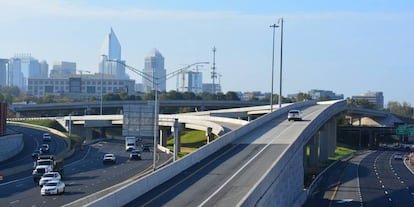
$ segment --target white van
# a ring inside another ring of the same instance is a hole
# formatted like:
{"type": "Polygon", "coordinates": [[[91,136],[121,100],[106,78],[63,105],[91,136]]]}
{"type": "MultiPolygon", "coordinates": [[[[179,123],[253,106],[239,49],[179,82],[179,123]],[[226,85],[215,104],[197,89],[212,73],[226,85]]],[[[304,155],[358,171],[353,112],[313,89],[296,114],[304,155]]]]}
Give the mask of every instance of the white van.
{"type": "Polygon", "coordinates": [[[125,150],[128,151],[135,150],[136,148],[136,137],[125,137],[125,150]]]}

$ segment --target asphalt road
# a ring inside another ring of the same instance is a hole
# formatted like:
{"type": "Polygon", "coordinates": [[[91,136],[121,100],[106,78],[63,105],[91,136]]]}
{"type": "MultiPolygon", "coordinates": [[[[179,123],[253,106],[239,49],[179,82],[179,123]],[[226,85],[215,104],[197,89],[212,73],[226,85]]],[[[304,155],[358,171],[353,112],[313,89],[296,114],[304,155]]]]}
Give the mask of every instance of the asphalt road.
{"type": "MultiPolygon", "coordinates": [[[[64,166],[65,174],[63,181],[66,185],[65,193],[60,195],[40,196],[40,188],[33,181],[31,174],[32,161],[31,163],[31,153],[41,141],[41,136],[37,137],[36,132],[41,134],[40,131],[29,129],[21,129],[24,133],[29,134],[27,140],[25,135],[25,150],[14,158],[0,165],[2,171],[17,171],[14,169],[28,168],[24,170],[20,170],[16,175],[10,175],[6,177],[6,181],[0,184],[0,206],[61,206],[72,202],[102,190],[116,185],[135,176],[152,167],[152,152],[142,152],[142,160],[138,161],[129,161],[129,153],[125,151],[125,147],[124,140],[118,139],[108,139],[86,146],[83,151],[78,151],[70,158],[65,160],[64,166]],[[117,163],[113,165],[109,164],[106,165],[102,163],[102,158],[105,153],[114,153],[117,157],[117,163]],[[28,163],[22,161],[30,158],[28,163]],[[15,163],[15,159],[20,161],[15,163]]],[[[158,153],[158,164],[168,159],[170,157],[162,153],[158,153]]],[[[55,145],[51,145],[51,153],[58,153],[61,148],[54,149],[55,145]]],[[[58,142],[59,138],[53,137],[58,142]]]]}
{"type": "Polygon", "coordinates": [[[235,142],[224,147],[210,156],[166,182],[145,194],[137,198],[125,206],[233,206],[237,206],[243,198],[266,172],[271,164],[276,161],[287,147],[299,134],[307,125],[309,121],[318,115],[326,106],[316,105],[303,110],[304,120],[297,122],[287,122],[287,114],[276,118],[244,136],[235,142]]]}
{"type": "Polygon", "coordinates": [[[377,207],[386,206],[395,207],[402,206],[400,207],[414,206],[414,175],[406,166],[402,160],[393,160],[393,155],[400,152],[388,151],[370,151],[354,157],[348,162],[341,163],[334,168],[327,171],[326,179],[321,187],[321,192],[314,198],[309,200],[305,206],[323,206],[338,207],[342,206],[369,207],[377,207]]]}

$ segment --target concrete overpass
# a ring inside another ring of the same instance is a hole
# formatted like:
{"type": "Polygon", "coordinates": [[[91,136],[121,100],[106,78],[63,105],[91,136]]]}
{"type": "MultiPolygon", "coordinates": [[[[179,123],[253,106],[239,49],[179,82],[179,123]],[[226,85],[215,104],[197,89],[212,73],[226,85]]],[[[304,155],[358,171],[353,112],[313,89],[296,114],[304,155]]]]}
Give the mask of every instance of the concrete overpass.
{"type": "MultiPolygon", "coordinates": [[[[31,116],[29,115],[41,112],[44,114],[48,112],[70,110],[75,111],[81,111],[82,113],[79,115],[84,115],[83,111],[84,112],[93,110],[100,112],[101,102],[99,101],[95,101],[91,102],[85,102],[63,103],[56,103],[34,104],[13,104],[9,105],[9,109],[18,114],[31,116]]],[[[249,101],[229,101],[207,100],[160,100],[159,104],[161,108],[166,107],[186,107],[195,108],[199,111],[221,108],[235,108],[264,105],[268,104],[267,102],[249,101]]],[[[131,101],[126,100],[122,101],[106,101],[102,102],[102,107],[104,112],[109,109],[113,109],[122,110],[123,105],[153,105],[155,101],[131,101]]],[[[61,115],[67,115],[66,113],[61,115]]]]}
{"type": "Polygon", "coordinates": [[[295,133],[290,133],[289,138],[274,141],[287,146],[283,151],[270,166],[267,171],[243,197],[236,205],[245,206],[274,206],[276,200],[278,206],[301,206],[304,202],[306,198],[306,191],[303,190],[303,176],[305,165],[313,165],[319,161],[326,161],[329,155],[333,155],[336,144],[336,121],[335,116],[347,110],[345,101],[319,103],[311,102],[305,102],[286,105],[282,108],[248,123],[243,125],[243,127],[223,135],[218,139],[183,158],[115,192],[114,193],[102,198],[93,197],[87,198],[90,202],[89,206],[99,206],[103,205],[120,206],[124,205],[140,195],[160,185],[169,179],[202,160],[229,144],[244,136],[251,131],[260,130],[260,127],[267,123],[271,122],[275,119],[285,119],[288,110],[300,108],[312,108],[309,115],[310,119],[300,123],[295,126],[295,133]],[[310,154],[307,158],[305,150],[309,146],[310,150],[310,154]]]}
{"type": "Polygon", "coordinates": [[[316,160],[327,160],[329,154],[334,152],[336,143],[331,138],[335,137],[335,120],[333,117],[344,110],[345,106],[345,101],[325,103],[305,102],[287,105],[282,108],[248,123],[238,129],[225,134],[218,139],[181,159],[123,188],[114,193],[103,198],[97,198],[91,197],[87,199],[91,201],[90,206],[100,206],[103,204],[109,204],[112,206],[120,206],[124,205],[138,196],[163,183],[174,176],[229,144],[264,125],[264,124],[277,118],[286,120],[287,111],[294,108],[305,108],[315,106],[315,112],[312,112],[312,120],[305,121],[300,123],[298,133],[294,133],[294,137],[284,140],[279,140],[287,147],[271,166],[265,175],[256,183],[254,188],[245,195],[243,197],[237,205],[247,206],[271,204],[276,199],[284,200],[280,206],[301,206],[306,199],[306,193],[303,189],[304,165],[305,154],[304,150],[310,143],[311,147],[311,159],[316,160]],[[315,151],[316,145],[320,150],[319,157],[315,151]],[[281,196],[289,196],[281,198],[280,192],[290,189],[281,196]],[[292,168],[296,175],[292,176],[292,168]],[[319,143],[313,140],[321,140],[319,143]]]}

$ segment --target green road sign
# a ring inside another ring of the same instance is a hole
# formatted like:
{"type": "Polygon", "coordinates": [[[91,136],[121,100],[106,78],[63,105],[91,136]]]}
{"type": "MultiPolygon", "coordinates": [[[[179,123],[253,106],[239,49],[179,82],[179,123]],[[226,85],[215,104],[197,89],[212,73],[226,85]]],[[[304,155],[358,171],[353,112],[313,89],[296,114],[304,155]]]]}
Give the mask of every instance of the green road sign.
{"type": "Polygon", "coordinates": [[[406,135],[407,128],[405,127],[407,126],[399,126],[396,130],[396,135],[406,135]]]}

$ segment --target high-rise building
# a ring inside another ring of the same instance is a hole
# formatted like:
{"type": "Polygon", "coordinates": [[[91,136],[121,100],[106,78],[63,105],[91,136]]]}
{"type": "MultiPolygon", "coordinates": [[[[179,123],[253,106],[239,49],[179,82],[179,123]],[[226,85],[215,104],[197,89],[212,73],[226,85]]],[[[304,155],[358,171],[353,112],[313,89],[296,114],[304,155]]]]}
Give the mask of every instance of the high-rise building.
{"type": "Polygon", "coordinates": [[[9,64],[7,76],[7,85],[11,86],[15,86],[19,87],[19,89],[25,92],[27,91],[28,82],[28,78],[40,78],[41,76],[41,68],[40,64],[38,60],[33,58],[30,54],[22,53],[24,54],[17,54],[9,60],[9,64]]]}
{"type": "Polygon", "coordinates": [[[18,88],[22,88],[23,86],[23,82],[24,78],[23,74],[21,70],[21,60],[18,58],[10,58],[9,61],[7,73],[7,79],[6,81],[8,86],[17,86],[18,88]]]}
{"type": "Polygon", "coordinates": [[[69,77],[72,75],[76,74],[76,63],[74,62],[61,61],[57,61],[53,63],[52,69],[50,75],[51,78],[68,77],[69,77]]]}
{"type": "Polygon", "coordinates": [[[40,67],[41,73],[40,77],[42,78],[46,78],[49,77],[49,67],[48,63],[44,60],[43,59],[40,63],[40,67]]]}
{"type": "Polygon", "coordinates": [[[7,71],[8,65],[8,59],[0,59],[0,86],[3,87],[7,85],[6,78],[7,71]]]}
{"type": "Polygon", "coordinates": [[[145,59],[145,63],[143,72],[148,76],[144,78],[143,79],[143,89],[146,93],[150,92],[155,89],[154,88],[154,83],[158,83],[158,90],[161,91],[166,91],[166,71],[164,67],[164,58],[160,52],[156,49],[154,48],[146,55],[145,59]]]}
{"type": "Polygon", "coordinates": [[[109,75],[113,75],[115,78],[122,79],[127,79],[129,78],[125,72],[125,63],[126,62],[121,59],[121,46],[119,41],[117,37],[112,28],[111,28],[109,33],[105,38],[102,46],[100,56],[101,54],[99,65],[99,72],[105,74],[109,75]]]}
{"type": "Polygon", "coordinates": [[[177,83],[179,83],[179,85],[177,85],[177,91],[184,92],[188,92],[199,93],[203,92],[202,73],[203,72],[195,71],[191,71],[185,70],[187,71],[182,71],[177,77],[177,83]]]}

